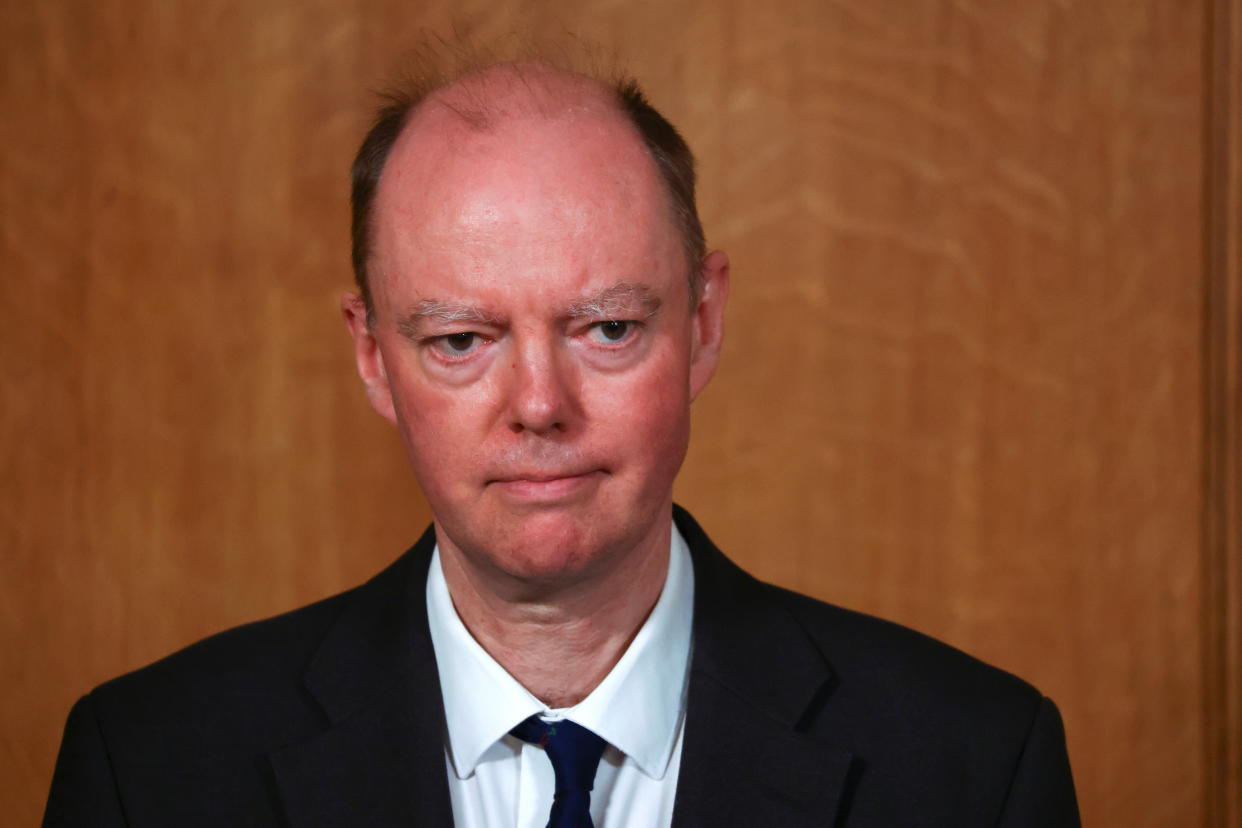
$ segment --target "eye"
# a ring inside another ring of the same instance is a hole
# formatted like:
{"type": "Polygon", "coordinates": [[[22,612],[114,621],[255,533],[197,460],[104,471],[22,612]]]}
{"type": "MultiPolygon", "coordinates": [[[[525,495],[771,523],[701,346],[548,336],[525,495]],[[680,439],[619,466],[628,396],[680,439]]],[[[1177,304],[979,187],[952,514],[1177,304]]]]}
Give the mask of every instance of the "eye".
{"type": "Polygon", "coordinates": [[[634,332],[639,323],[627,320],[606,320],[592,325],[590,329],[590,338],[601,344],[619,344],[633,338],[634,332]]]}
{"type": "Polygon", "coordinates": [[[451,357],[458,357],[467,355],[478,349],[481,339],[479,334],[472,332],[460,332],[434,337],[431,344],[442,354],[451,357]]]}

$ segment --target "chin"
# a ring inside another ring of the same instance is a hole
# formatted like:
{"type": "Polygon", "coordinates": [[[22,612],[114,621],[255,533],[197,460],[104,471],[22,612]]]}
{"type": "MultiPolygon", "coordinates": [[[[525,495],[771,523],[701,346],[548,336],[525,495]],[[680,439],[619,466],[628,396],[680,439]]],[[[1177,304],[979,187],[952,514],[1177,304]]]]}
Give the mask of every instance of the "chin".
{"type": "Polygon", "coordinates": [[[619,554],[623,555],[640,541],[626,526],[611,522],[609,510],[583,512],[577,509],[543,509],[520,514],[502,512],[482,527],[475,520],[456,525],[445,522],[441,525],[465,557],[484,567],[494,569],[514,579],[536,583],[547,583],[571,581],[586,577],[619,554]]]}
{"type": "Polygon", "coordinates": [[[587,573],[624,545],[624,533],[602,525],[599,521],[563,512],[547,512],[519,517],[501,534],[493,539],[494,543],[486,554],[498,566],[514,577],[533,580],[558,579],[587,573]]]}

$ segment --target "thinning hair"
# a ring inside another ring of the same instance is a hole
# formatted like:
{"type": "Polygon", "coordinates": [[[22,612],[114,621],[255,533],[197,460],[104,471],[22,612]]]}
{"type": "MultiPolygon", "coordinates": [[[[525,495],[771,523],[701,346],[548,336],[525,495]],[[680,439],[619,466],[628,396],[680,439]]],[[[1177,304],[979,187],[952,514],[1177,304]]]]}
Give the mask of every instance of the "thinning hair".
{"type": "MultiPolygon", "coordinates": [[[[615,62],[602,60],[598,50],[571,37],[554,46],[525,39],[511,38],[480,46],[459,35],[450,40],[442,37],[427,37],[411,51],[408,62],[395,84],[381,94],[381,106],[354,159],[351,170],[352,262],[357,287],[366,307],[368,322],[374,323],[374,305],[369,284],[374,232],[374,202],[387,158],[415,111],[433,94],[496,67],[510,68],[520,80],[525,66],[555,70],[578,77],[602,87],[639,134],[667,191],[672,218],[682,242],[692,309],[698,298],[701,264],[706,252],[705,238],[697,209],[695,161],[691,150],[676,128],[650,103],[636,79],[618,70],[615,62]]],[[[472,129],[486,130],[496,112],[496,105],[479,95],[476,107],[452,107],[472,129]]]]}

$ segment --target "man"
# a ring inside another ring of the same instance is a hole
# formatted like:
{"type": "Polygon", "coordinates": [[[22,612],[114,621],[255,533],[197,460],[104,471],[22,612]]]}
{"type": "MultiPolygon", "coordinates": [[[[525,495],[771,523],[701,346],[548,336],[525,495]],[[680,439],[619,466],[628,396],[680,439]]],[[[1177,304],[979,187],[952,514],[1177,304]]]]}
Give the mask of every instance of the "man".
{"type": "Polygon", "coordinates": [[[688,445],[690,404],[712,376],[720,351],[730,269],[723,252],[706,254],[695,208],[691,155],[678,135],[629,82],[608,83],[530,60],[492,65],[416,90],[383,112],[355,161],[354,259],[360,290],[342,301],[360,375],[373,408],[396,425],[435,517],[433,528],[396,564],[355,590],[286,615],[221,634],[91,692],[71,712],[47,810],[46,825],[295,825],[741,826],[1076,825],[1078,814],[1056,707],[1025,683],[916,633],[756,582],[726,560],[689,516],[671,505],[672,484],[688,445]]]}

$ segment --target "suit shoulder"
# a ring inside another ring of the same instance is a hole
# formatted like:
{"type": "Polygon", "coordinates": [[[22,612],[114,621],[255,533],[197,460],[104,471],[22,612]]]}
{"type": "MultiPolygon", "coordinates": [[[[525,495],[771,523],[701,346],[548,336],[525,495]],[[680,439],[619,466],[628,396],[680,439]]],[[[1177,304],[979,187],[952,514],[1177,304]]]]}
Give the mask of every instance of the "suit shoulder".
{"type": "Polygon", "coordinates": [[[140,668],[106,682],[92,692],[97,704],[104,711],[136,713],[143,710],[141,718],[153,717],[163,705],[180,707],[188,703],[219,705],[241,694],[252,694],[261,687],[276,692],[296,685],[325,635],[356,591],[357,587],[273,617],[243,624],[211,635],[140,668]]]}
{"type": "Polygon", "coordinates": [[[188,713],[227,719],[236,710],[269,710],[273,722],[301,712],[308,716],[317,715],[317,708],[310,704],[302,685],[307,672],[338,622],[359,608],[386,606],[403,600],[418,559],[413,548],[367,582],[319,601],[266,619],[248,623],[214,634],[141,668],[100,685],[91,694],[102,719],[156,725],[165,720],[184,721],[188,713]]]}
{"type": "Polygon", "coordinates": [[[954,712],[972,719],[989,715],[1015,718],[1017,726],[1034,718],[1043,695],[1026,681],[935,638],[891,621],[828,603],[766,583],[763,588],[792,614],[838,674],[844,692],[868,694],[874,707],[887,704],[894,709],[953,717],[954,712]]]}
{"type": "Polygon", "coordinates": [[[409,551],[365,583],[296,609],[216,633],[139,669],[102,684],[92,692],[97,702],[159,703],[160,699],[214,698],[224,701],[237,694],[254,693],[257,687],[284,691],[299,687],[304,675],[329,633],[349,607],[388,603],[403,595],[413,571],[414,558],[409,551]]]}

